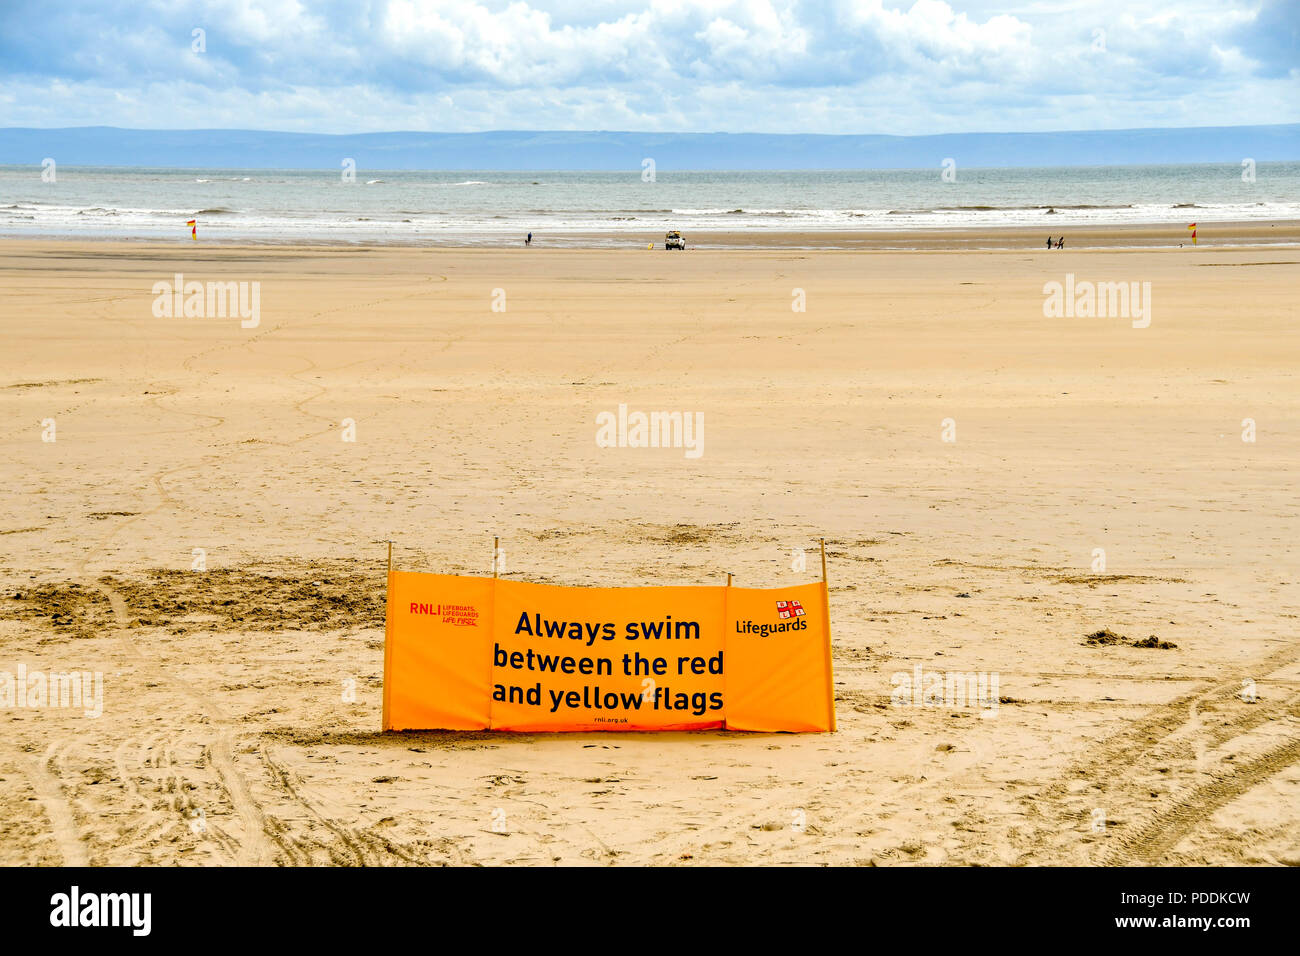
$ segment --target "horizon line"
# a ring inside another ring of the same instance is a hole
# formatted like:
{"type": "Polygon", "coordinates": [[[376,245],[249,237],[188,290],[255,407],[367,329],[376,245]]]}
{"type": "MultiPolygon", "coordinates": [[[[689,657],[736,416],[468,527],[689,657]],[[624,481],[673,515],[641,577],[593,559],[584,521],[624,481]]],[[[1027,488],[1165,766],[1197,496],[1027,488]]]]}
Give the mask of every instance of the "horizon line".
{"type": "Polygon", "coordinates": [[[610,134],[704,136],[762,136],[843,138],[869,136],[893,139],[920,139],[945,136],[1006,136],[1125,133],[1137,132],[1254,129],[1268,129],[1300,126],[1300,121],[1279,123],[1193,126],[1151,126],[1092,129],[1012,130],[989,130],[911,134],[868,132],[823,133],[819,132],[784,132],[703,130],[572,129],[552,128],[498,128],[466,131],[448,130],[389,129],[345,133],[249,127],[145,127],[101,125],[61,126],[0,126],[0,131],[45,131],[106,130],[160,133],[232,132],[335,137],[389,135],[421,135],[464,136],[502,134],[610,134]]]}

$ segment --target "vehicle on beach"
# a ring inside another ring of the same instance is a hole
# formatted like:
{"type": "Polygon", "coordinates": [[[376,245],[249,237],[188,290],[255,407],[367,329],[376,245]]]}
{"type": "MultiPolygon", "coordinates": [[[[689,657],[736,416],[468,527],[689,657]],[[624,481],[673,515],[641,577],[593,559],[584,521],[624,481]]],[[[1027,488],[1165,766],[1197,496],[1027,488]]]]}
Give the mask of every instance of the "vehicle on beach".
{"type": "Polygon", "coordinates": [[[685,242],[679,231],[674,230],[667,233],[665,241],[665,250],[671,250],[676,249],[684,251],[686,247],[685,242]]]}

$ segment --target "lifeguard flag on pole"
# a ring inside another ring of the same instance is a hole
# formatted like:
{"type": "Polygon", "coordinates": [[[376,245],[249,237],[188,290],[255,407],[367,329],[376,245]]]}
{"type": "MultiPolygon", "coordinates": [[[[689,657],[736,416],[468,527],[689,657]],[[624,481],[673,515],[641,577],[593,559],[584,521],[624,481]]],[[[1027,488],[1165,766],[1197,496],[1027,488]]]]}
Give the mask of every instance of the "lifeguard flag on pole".
{"type": "Polygon", "coordinates": [[[1197,224],[1192,222],[1188,227],[1192,234],[1191,237],[1194,245],[1196,245],[1197,234],[1196,233],[1197,224]]]}
{"type": "Polygon", "coordinates": [[[189,220],[186,224],[192,227],[192,239],[197,242],[197,219],[193,220],[189,220]]]}

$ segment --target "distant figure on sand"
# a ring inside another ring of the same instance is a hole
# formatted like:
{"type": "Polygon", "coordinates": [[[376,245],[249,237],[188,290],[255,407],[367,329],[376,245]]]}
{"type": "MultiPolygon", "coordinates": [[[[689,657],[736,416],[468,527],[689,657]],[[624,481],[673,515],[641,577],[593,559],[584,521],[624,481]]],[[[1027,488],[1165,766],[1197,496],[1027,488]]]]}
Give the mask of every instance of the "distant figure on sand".
{"type": "Polygon", "coordinates": [[[1057,248],[1063,250],[1064,246],[1064,235],[1058,241],[1057,248]]]}
{"type": "Polygon", "coordinates": [[[1054,245],[1054,241],[1052,237],[1049,236],[1047,239],[1047,249],[1052,249],[1054,245]]]}
{"type": "Polygon", "coordinates": [[[529,232],[526,238],[525,243],[526,247],[531,245],[532,238],[532,234],[533,233],[529,232]]]}

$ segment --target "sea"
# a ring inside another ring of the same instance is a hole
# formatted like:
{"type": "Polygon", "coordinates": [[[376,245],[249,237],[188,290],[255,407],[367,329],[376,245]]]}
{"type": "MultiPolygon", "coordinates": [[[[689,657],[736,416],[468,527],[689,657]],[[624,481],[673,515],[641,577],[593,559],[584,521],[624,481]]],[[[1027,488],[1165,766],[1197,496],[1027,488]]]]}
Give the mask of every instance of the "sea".
{"type": "Polygon", "coordinates": [[[766,235],[972,228],[1039,227],[1058,234],[1064,226],[1300,219],[1300,162],[1262,162],[1257,165],[1218,164],[992,169],[695,172],[633,169],[625,172],[376,171],[306,170],[0,166],[0,235],[13,237],[188,239],[193,219],[200,238],[217,241],[458,245],[517,244],[530,231],[538,244],[573,242],[616,245],[661,240],[665,231],[766,235]]]}

